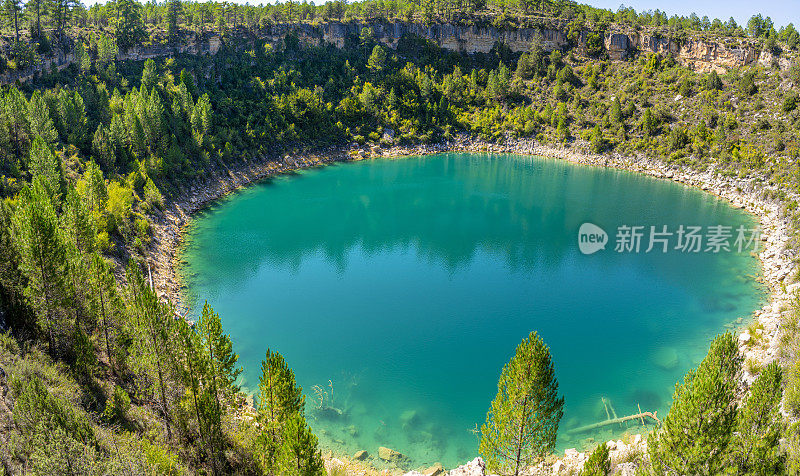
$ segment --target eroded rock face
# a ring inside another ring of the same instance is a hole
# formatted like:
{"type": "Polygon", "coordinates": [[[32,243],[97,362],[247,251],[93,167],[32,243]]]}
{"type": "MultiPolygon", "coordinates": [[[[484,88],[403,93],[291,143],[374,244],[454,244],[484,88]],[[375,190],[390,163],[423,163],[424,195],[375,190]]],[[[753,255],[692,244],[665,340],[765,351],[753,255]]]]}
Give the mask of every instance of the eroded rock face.
{"type": "MultiPolygon", "coordinates": [[[[508,29],[489,26],[439,24],[427,25],[410,22],[331,22],[318,25],[302,24],[277,24],[269,26],[263,33],[273,41],[278,41],[290,32],[294,32],[300,40],[319,45],[322,41],[344,47],[348,38],[358,37],[362,28],[367,27],[371,29],[376,40],[391,48],[396,48],[403,35],[414,35],[427,39],[448,50],[470,53],[489,53],[497,42],[502,42],[512,50],[518,52],[528,52],[536,39],[547,52],[569,46],[566,30],[561,30],[556,27],[540,29],[536,28],[524,28],[508,29]]],[[[728,39],[717,41],[706,39],[675,40],[658,35],[635,32],[607,32],[604,39],[606,51],[612,60],[624,60],[632,58],[643,51],[671,55],[684,65],[705,72],[743,66],[755,61],[770,62],[771,56],[767,58],[754,44],[745,39],[728,39]]],[[[574,47],[584,48],[590,32],[585,30],[579,34],[574,47]]]]}

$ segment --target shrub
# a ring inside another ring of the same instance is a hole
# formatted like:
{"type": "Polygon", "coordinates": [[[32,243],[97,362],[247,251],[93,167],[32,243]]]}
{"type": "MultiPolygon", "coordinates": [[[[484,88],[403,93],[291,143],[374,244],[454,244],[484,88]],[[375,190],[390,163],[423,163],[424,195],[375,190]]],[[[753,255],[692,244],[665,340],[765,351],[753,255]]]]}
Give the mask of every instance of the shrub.
{"type": "Polygon", "coordinates": [[[148,205],[161,209],[163,206],[163,197],[158,188],[150,178],[148,177],[144,184],[143,191],[145,200],[148,205]]]}
{"type": "Polygon", "coordinates": [[[792,91],[785,96],[782,106],[782,110],[786,113],[788,113],[796,109],[798,102],[798,96],[796,92],[792,91]]]}
{"type": "Polygon", "coordinates": [[[103,419],[109,423],[121,423],[127,420],[127,413],[130,408],[130,399],[126,391],[117,385],[114,389],[113,393],[110,398],[106,401],[106,406],[103,413],[103,419]]]}
{"type": "Polygon", "coordinates": [[[580,475],[583,476],[605,476],[609,474],[611,469],[609,455],[609,450],[604,442],[597,446],[585,463],[580,475]]]}

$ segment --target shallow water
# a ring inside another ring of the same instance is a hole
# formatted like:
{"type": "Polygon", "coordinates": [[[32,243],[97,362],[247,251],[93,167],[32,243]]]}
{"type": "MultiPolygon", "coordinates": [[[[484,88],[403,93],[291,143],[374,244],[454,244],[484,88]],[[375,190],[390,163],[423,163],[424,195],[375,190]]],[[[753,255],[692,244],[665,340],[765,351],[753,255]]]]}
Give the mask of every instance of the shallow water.
{"type": "Polygon", "coordinates": [[[261,360],[268,346],[284,355],[307,395],[307,418],[324,446],[349,455],[362,448],[376,458],[381,445],[408,455],[407,469],[441,462],[448,468],[477,455],[476,425],[483,423],[501,370],[523,337],[535,329],[550,347],[566,407],[559,434],[559,450],[643,430],[636,423],[576,434],[569,429],[603,420],[610,414],[627,415],[644,409],[666,415],[675,383],[704,357],[710,338],[752,312],[764,297],[764,290],[751,278],[759,272],[758,261],[747,253],[645,253],[647,235],[641,253],[615,253],[613,243],[618,226],[704,225],[755,226],[753,218],[714,197],[681,185],[622,171],[572,165],[561,161],[521,155],[452,154],[339,164],[270,179],[221,201],[192,221],[182,258],[187,302],[196,311],[205,299],[220,313],[244,367],[244,387],[256,389],[261,360]],[[606,229],[613,244],[590,256],[579,253],[577,231],[587,221],[606,229]]]}

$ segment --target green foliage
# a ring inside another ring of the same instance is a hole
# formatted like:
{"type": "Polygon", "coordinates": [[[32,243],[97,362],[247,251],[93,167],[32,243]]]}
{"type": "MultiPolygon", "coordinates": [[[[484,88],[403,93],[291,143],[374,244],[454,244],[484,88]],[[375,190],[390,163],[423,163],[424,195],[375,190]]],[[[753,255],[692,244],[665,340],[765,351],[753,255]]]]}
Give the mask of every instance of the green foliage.
{"type": "Polygon", "coordinates": [[[799,98],[798,100],[798,95],[795,91],[790,91],[784,98],[782,105],[783,112],[787,113],[791,112],[795,110],[798,104],[799,98]]]}
{"type": "Polygon", "coordinates": [[[600,443],[591,454],[584,464],[583,468],[580,474],[582,476],[605,476],[611,473],[611,463],[609,457],[609,450],[606,443],[600,443]]]}
{"type": "Polygon", "coordinates": [[[595,31],[588,34],[586,41],[586,53],[591,57],[598,57],[602,55],[605,50],[604,35],[604,31],[595,31]]]}
{"type": "Polygon", "coordinates": [[[385,67],[386,60],[387,56],[386,51],[380,45],[376,45],[373,49],[371,54],[368,60],[367,67],[373,74],[377,74],[382,72],[385,67]]]}
{"type": "Polygon", "coordinates": [[[117,16],[115,27],[116,43],[120,49],[124,51],[133,46],[146,37],[146,33],[144,27],[141,17],[141,4],[135,0],[116,0],[117,16]]]}
{"type": "Polygon", "coordinates": [[[296,385],[294,373],[290,369],[281,355],[268,349],[265,358],[262,362],[262,373],[259,383],[259,390],[257,401],[258,417],[262,430],[259,440],[260,454],[260,462],[265,471],[270,471],[276,469],[281,448],[284,430],[294,415],[302,415],[305,400],[301,388],[296,385]]]}
{"type": "Polygon", "coordinates": [[[103,419],[109,423],[124,423],[127,419],[127,414],[131,405],[130,398],[125,390],[117,385],[115,385],[111,397],[106,401],[106,405],[103,414],[103,419]]]}
{"type": "Polygon", "coordinates": [[[150,178],[148,177],[145,183],[143,191],[144,195],[144,200],[149,206],[154,207],[159,209],[163,208],[163,197],[160,192],[158,188],[150,178]]]}
{"type": "Polygon", "coordinates": [[[27,285],[24,290],[25,294],[36,313],[39,328],[46,334],[51,355],[55,355],[58,350],[57,335],[69,329],[63,309],[67,301],[67,286],[64,279],[67,273],[66,246],[63,235],[60,230],[49,187],[41,176],[33,178],[33,183],[25,187],[20,194],[19,203],[12,219],[12,237],[19,259],[19,269],[27,279],[27,285]]]}
{"type": "Polygon", "coordinates": [[[713,91],[718,91],[723,89],[723,84],[716,71],[712,70],[705,79],[705,86],[706,90],[713,91]]]}
{"type": "Polygon", "coordinates": [[[23,435],[32,444],[42,440],[49,444],[52,440],[68,444],[71,439],[77,444],[90,446],[95,444],[95,435],[87,418],[75,411],[73,407],[62,399],[52,395],[42,380],[34,375],[24,380],[12,376],[9,386],[14,397],[13,420],[23,435]]]}
{"type": "Polygon", "coordinates": [[[714,339],[707,355],[697,368],[687,373],[682,384],[676,384],[672,406],[660,429],[648,441],[648,449],[652,464],[656,471],[674,471],[680,474],[693,473],[718,474],[725,470],[727,463],[727,453],[736,421],[736,394],[742,363],[735,340],[727,331],[714,339]]]}
{"type": "Polygon", "coordinates": [[[311,431],[302,415],[295,412],[285,423],[281,438],[282,442],[277,462],[278,474],[292,476],[313,476],[326,475],[320,451],[317,448],[317,439],[311,431]]]}
{"type": "Polygon", "coordinates": [[[504,366],[498,384],[498,392],[487,415],[486,423],[482,426],[479,452],[485,459],[490,470],[517,475],[525,468],[539,461],[554,450],[559,421],[563,413],[563,398],[558,397],[558,384],[548,348],[536,333],[532,332],[517,348],[515,356],[504,366]]]}
{"type": "Polygon", "coordinates": [[[734,436],[731,446],[731,459],[739,474],[784,474],[784,457],[780,452],[779,441],[784,433],[784,425],[780,410],[782,382],[782,370],[777,363],[771,362],[761,373],[753,384],[742,408],[738,413],[734,436]]]}

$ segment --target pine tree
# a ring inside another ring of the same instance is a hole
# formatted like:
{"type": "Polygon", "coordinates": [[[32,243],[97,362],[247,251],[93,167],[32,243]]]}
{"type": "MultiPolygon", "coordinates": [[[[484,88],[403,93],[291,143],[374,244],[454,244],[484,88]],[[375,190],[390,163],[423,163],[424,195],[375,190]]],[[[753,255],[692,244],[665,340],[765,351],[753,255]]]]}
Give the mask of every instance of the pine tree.
{"type": "Polygon", "coordinates": [[[386,52],[380,45],[376,45],[373,50],[369,58],[368,57],[367,68],[375,75],[376,75],[383,71],[386,62],[387,56],[386,52]]]}
{"type": "Polygon", "coordinates": [[[51,197],[56,201],[61,194],[64,182],[63,171],[60,159],[53,153],[48,145],[41,138],[36,137],[33,142],[30,149],[30,157],[28,163],[28,168],[32,177],[41,177],[43,183],[46,187],[51,197]]]}
{"type": "Polygon", "coordinates": [[[216,475],[218,473],[216,452],[211,428],[216,425],[214,421],[218,421],[220,416],[215,407],[208,404],[209,400],[208,395],[209,386],[203,386],[204,375],[208,368],[208,362],[203,357],[203,347],[198,334],[193,331],[186,321],[182,320],[177,324],[184,356],[184,362],[181,374],[189,394],[183,398],[190,398],[193,412],[197,421],[199,437],[202,446],[212,464],[212,473],[216,475]]]}
{"type": "Polygon", "coordinates": [[[4,7],[8,16],[11,18],[14,26],[15,34],[15,41],[19,43],[19,16],[22,10],[22,4],[20,0],[4,0],[4,7]]]}
{"type": "Polygon", "coordinates": [[[287,476],[319,476],[327,474],[324,467],[320,451],[318,449],[318,441],[316,437],[308,426],[304,417],[300,413],[295,413],[287,420],[283,431],[280,452],[278,458],[278,473],[287,476]]]}
{"type": "Polygon", "coordinates": [[[258,418],[262,428],[262,433],[260,439],[262,464],[266,470],[273,470],[277,462],[284,427],[293,415],[303,413],[304,399],[301,388],[296,385],[294,374],[281,355],[268,349],[265,358],[262,362],[262,373],[259,383],[259,392],[257,400],[258,418]]]}
{"type": "Polygon", "coordinates": [[[609,456],[609,450],[605,442],[598,445],[586,461],[580,474],[582,476],[606,476],[610,474],[611,466],[609,456]]]}
{"type": "Polygon", "coordinates": [[[619,98],[615,97],[614,101],[612,102],[612,106],[610,116],[611,121],[615,124],[621,124],[623,118],[622,114],[621,105],[619,98]]]}
{"type": "Polygon", "coordinates": [[[134,46],[147,36],[141,16],[141,4],[135,0],[116,0],[115,4],[117,11],[117,15],[115,28],[116,42],[119,48],[124,51],[134,46]]]}
{"type": "Polygon", "coordinates": [[[6,88],[6,93],[3,95],[2,100],[3,125],[6,130],[4,135],[8,138],[8,152],[10,152],[18,159],[22,159],[27,156],[30,139],[30,129],[27,114],[28,104],[22,93],[16,87],[6,88]]]}
{"type": "Polygon", "coordinates": [[[69,281],[71,298],[70,306],[74,312],[76,331],[83,325],[90,332],[94,327],[94,320],[89,321],[90,311],[90,298],[92,290],[86,277],[89,273],[90,255],[95,249],[96,232],[90,211],[86,207],[82,198],[74,187],[70,187],[64,200],[61,221],[65,239],[67,260],[69,264],[67,277],[69,281]]]}
{"type": "Polygon", "coordinates": [[[50,116],[49,109],[45,100],[38,90],[32,94],[28,108],[28,117],[30,125],[31,135],[34,137],[40,137],[46,144],[54,144],[58,139],[58,134],[55,128],[53,121],[50,116]]]}
{"type": "Polygon", "coordinates": [[[177,42],[179,30],[180,16],[183,10],[183,6],[181,0],[168,0],[167,5],[167,31],[169,42],[173,44],[177,42]]]}
{"type": "Polygon", "coordinates": [[[133,369],[146,375],[149,384],[152,388],[165,420],[168,439],[172,440],[172,399],[169,395],[171,387],[171,378],[176,368],[173,361],[176,354],[173,350],[173,314],[167,306],[159,301],[157,296],[142,275],[137,264],[130,260],[126,270],[128,284],[127,295],[130,311],[127,333],[131,336],[133,345],[131,349],[133,369]]]}
{"type": "Polygon", "coordinates": [[[55,356],[57,351],[56,336],[66,330],[62,310],[66,297],[64,278],[67,272],[66,248],[48,186],[41,176],[35,176],[31,184],[21,191],[16,211],[12,219],[12,237],[20,259],[19,268],[28,280],[24,292],[35,312],[39,326],[47,335],[50,355],[55,356]]]}
{"type": "Polygon", "coordinates": [[[120,307],[114,276],[109,265],[98,252],[94,252],[89,258],[90,271],[88,276],[92,292],[91,304],[94,315],[98,317],[102,332],[107,355],[110,363],[114,363],[114,354],[112,350],[110,335],[115,328],[115,317],[120,307]]]}
{"type": "Polygon", "coordinates": [[[707,355],[697,368],[687,373],[682,384],[676,384],[672,406],[660,429],[648,441],[650,458],[656,472],[676,472],[680,474],[718,474],[724,471],[726,463],[726,454],[736,420],[736,396],[741,366],[741,360],[735,340],[731,333],[727,332],[714,338],[707,355]]]}
{"type": "Polygon", "coordinates": [[[207,419],[208,423],[207,429],[211,442],[212,460],[216,461],[219,457],[221,444],[224,439],[221,424],[221,418],[224,408],[221,401],[234,394],[238,391],[235,381],[243,370],[236,366],[239,357],[233,351],[232,343],[229,336],[223,333],[220,317],[206,302],[203,308],[201,316],[197,324],[197,331],[202,354],[205,363],[204,368],[205,372],[204,379],[208,386],[207,391],[214,409],[210,409],[212,417],[207,419]]]}
{"type": "Polygon", "coordinates": [[[739,410],[732,448],[733,465],[738,469],[738,474],[784,474],[785,456],[781,453],[779,441],[784,433],[784,425],[780,410],[782,391],[782,368],[775,362],[771,362],[761,373],[753,384],[744,406],[739,410]]]}
{"type": "Polygon", "coordinates": [[[515,355],[503,369],[498,384],[498,392],[487,415],[486,423],[482,426],[479,451],[484,457],[490,470],[518,476],[523,469],[541,460],[554,449],[559,422],[563,414],[564,399],[558,397],[558,384],[548,348],[536,332],[532,332],[517,348],[515,355]]]}
{"type": "Polygon", "coordinates": [[[158,73],[156,69],[156,65],[154,59],[149,59],[145,62],[142,75],[141,82],[140,92],[143,94],[148,93],[155,87],[158,82],[158,73]]]}
{"type": "Polygon", "coordinates": [[[199,147],[203,147],[209,143],[212,124],[212,111],[210,101],[207,93],[200,97],[195,105],[191,115],[191,120],[193,135],[199,147]]]}

